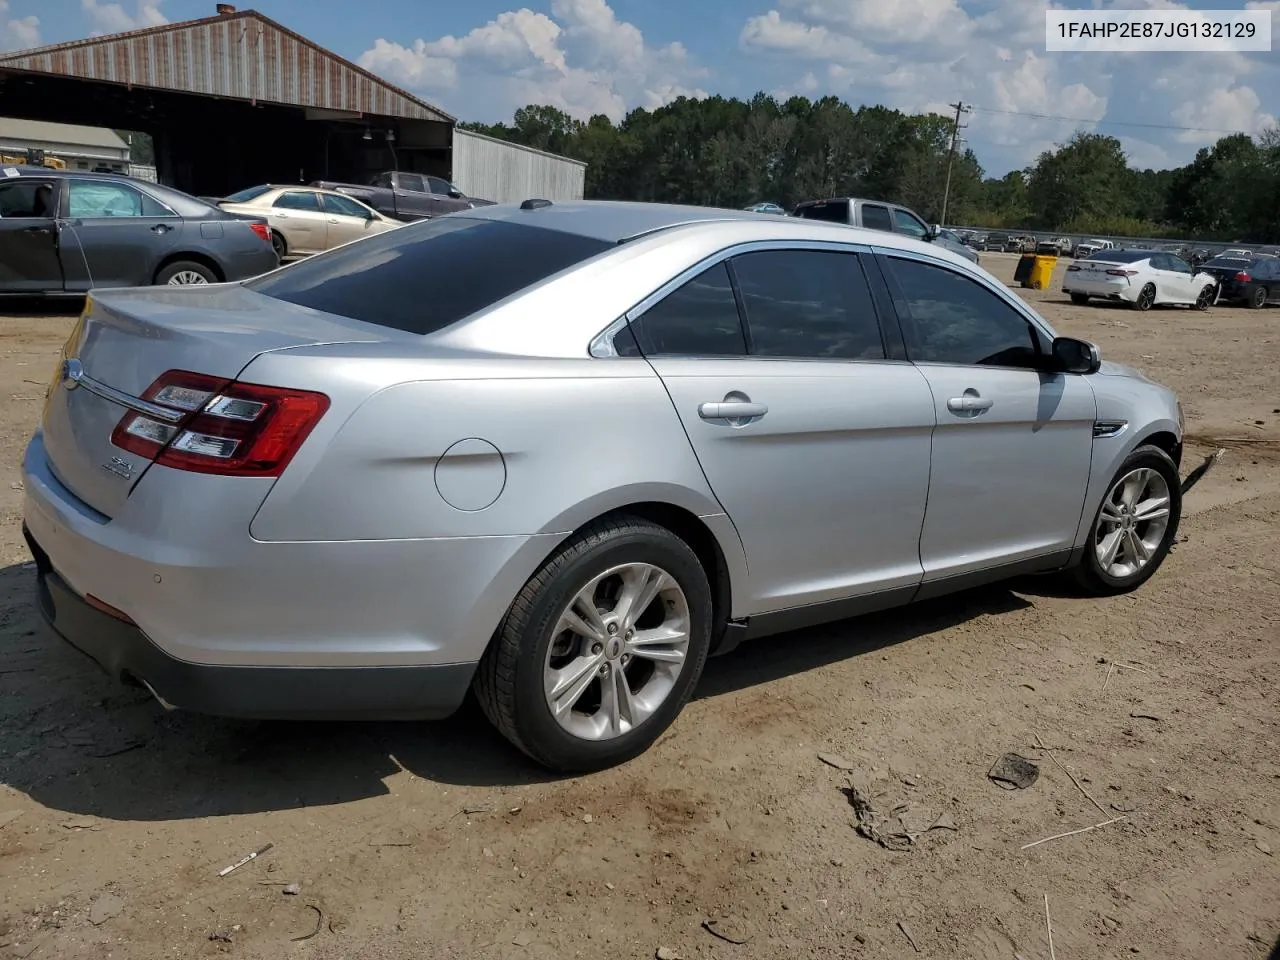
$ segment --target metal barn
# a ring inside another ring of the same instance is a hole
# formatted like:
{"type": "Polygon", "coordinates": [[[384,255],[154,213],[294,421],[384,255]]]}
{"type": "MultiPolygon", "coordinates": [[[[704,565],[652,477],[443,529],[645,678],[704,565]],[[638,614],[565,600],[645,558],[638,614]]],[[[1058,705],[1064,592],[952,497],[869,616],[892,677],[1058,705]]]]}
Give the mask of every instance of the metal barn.
{"type": "Polygon", "coordinates": [[[587,163],[528,147],[513,144],[466,130],[455,129],[453,133],[453,152],[452,157],[454,182],[465,194],[501,202],[518,202],[532,197],[558,201],[583,199],[587,163]]]}

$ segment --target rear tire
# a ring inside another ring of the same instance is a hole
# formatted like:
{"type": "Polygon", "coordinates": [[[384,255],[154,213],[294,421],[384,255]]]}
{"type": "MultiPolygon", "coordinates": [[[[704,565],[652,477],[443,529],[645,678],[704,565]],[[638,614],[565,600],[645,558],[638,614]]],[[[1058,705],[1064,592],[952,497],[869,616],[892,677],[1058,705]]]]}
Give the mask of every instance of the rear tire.
{"type": "Polygon", "coordinates": [[[283,235],[272,229],[271,236],[271,242],[279,261],[282,263],[287,255],[287,243],[283,235]]]}
{"type": "Polygon", "coordinates": [[[620,764],[642,753],[671,725],[691,695],[706,662],[712,634],[712,595],[707,575],[691,547],[666,528],[638,518],[621,516],[593,523],[565,543],[526,584],[511,605],[477,670],[474,688],[485,715],[504,736],[539,764],[559,772],[587,772],[620,764]],[[628,581],[614,571],[656,571],[653,582],[664,584],[641,611],[625,616],[628,581]],[[679,632],[681,624],[687,637],[680,660],[671,659],[682,644],[643,638],[679,632]],[[625,725],[610,705],[625,703],[625,725]],[[557,698],[560,710],[550,705],[556,689],[566,691],[557,698]],[[569,623],[593,629],[584,633],[569,623]]]}
{"type": "Polygon", "coordinates": [[[1156,292],[1156,288],[1154,284],[1148,282],[1140,291],[1138,297],[1134,303],[1134,308],[1143,312],[1150,310],[1155,305],[1156,292]]]}
{"type": "Polygon", "coordinates": [[[1083,305],[1087,304],[1090,298],[1089,294],[1077,293],[1070,293],[1070,299],[1073,304],[1079,305],[1083,305]]]}
{"type": "Polygon", "coordinates": [[[1247,306],[1252,309],[1261,309],[1266,306],[1269,296],[1269,290],[1265,287],[1256,287],[1252,296],[1247,303],[1247,306]]]}
{"type": "Polygon", "coordinates": [[[1143,445],[1127,456],[1111,480],[1091,526],[1084,555],[1072,572],[1077,585],[1089,595],[1106,596],[1132,591],[1154,575],[1166,557],[1176,536],[1181,514],[1181,488],[1177,467],[1166,453],[1157,447],[1143,445]]]}
{"type": "Polygon", "coordinates": [[[175,261],[162,268],[157,274],[155,280],[155,285],[195,285],[212,284],[220,282],[214,272],[206,265],[192,261],[175,261]]]}

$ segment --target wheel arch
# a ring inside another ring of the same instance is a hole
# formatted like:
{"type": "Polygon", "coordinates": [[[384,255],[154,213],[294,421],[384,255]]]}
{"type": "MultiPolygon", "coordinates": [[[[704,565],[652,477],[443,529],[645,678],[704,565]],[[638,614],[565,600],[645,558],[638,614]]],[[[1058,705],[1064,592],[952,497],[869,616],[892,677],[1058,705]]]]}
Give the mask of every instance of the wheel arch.
{"type": "Polygon", "coordinates": [[[187,261],[199,264],[206,267],[212,271],[219,282],[225,282],[226,276],[224,271],[216,260],[206,254],[194,251],[186,251],[167,254],[157,265],[152,275],[152,284],[156,284],[156,279],[163,270],[176,262],[187,261]]]}

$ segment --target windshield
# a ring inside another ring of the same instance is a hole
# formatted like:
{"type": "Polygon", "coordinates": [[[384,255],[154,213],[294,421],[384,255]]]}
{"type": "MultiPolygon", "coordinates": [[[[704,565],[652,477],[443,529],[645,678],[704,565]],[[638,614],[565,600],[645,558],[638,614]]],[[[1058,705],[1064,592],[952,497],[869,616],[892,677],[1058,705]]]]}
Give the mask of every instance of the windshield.
{"type": "Polygon", "coordinates": [[[1109,249],[1096,252],[1088,257],[1089,260],[1124,263],[1130,263],[1148,259],[1152,256],[1154,251],[1132,250],[1119,250],[1109,249]]]}
{"type": "Polygon", "coordinates": [[[565,232],[495,220],[469,219],[456,215],[419,222],[346,245],[247,282],[247,287],[265,295],[305,307],[411,333],[427,334],[436,332],[519,291],[615,246],[607,241],[565,232]]]}

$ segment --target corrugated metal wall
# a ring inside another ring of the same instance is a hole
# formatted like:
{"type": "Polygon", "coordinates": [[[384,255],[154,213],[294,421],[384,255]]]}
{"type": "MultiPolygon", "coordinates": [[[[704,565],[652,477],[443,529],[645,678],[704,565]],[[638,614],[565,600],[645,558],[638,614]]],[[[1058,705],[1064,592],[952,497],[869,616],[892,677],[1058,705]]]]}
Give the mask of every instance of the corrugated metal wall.
{"type": "Polygon", "coordinates": [[[469,196],[500,202],[519,202],[531,197],[559,201],[583,199],[586,163],[491,138],[456,128],[453,132],[452,177],[456,186],[469,196]]]}
{"type": "Polygon", "coordinates": [[[200,94],[388,116],[448,122],[451,118],[263,17],[248,12],[26,51],[0,58],[0,65],[21,70],[200,94]]]}

